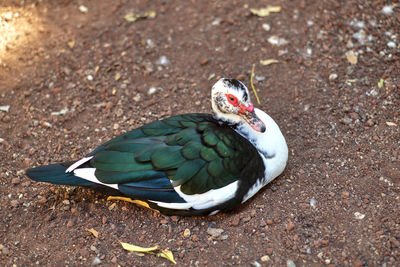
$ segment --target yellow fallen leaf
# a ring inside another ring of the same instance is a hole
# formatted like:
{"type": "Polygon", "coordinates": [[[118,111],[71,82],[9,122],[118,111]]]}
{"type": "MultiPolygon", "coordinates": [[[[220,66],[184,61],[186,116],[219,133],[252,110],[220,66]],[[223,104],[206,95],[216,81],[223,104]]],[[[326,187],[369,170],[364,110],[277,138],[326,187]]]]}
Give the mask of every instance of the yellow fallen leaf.
{"type": "Polygon", "coordinates": [[[281,61],[274,59],[267,59],[265,60],[260,60],[260,64],[264,66],[270,65],[271,64],[278,63],[281,61]]]}
{"type": "Polygon", "coordinates": [[[279,6],[267,6],[266,8],[254,9],[250,9],[250,12],[255,15],[261,17],[265,17],[271,15],[269,14],[275,12],[279,12],[281,11],[281,7],[279,6]]]}
{"type": "Polygon", "coordinates": [[[386,124],[389,126],[397,126],[397,124],[392,122],[387,121],[386,124]]]}
{"type": "Polygon", "coordinates": [[[346,57],[349,63],[353,65],[357,64],[358,60],[357,56],[355,55],[353,51],[349,51],[346,53],[346,57]]]}
{"type": "Polygon", "coordinates": [[[156,245],[152,247],[147,248],[133,245],[131,244],[120,241],[119,241],[123,248],[128,251],[135,252],[139,252],[146,253],[154,251],[158,249],[158,246],[156,245]]]}
{"type": "Polygon", "coordinates": [[[116,88],[113,88],[112,91],[112,95],[115,95],[117,91],[116,88]]]}
{"type": "Polygon", "coordinates": [[[379,82],[378,83],[378,88],[382,88],[384,83],[384,79],[381,78],[379,82]]]}
{"type": "Polygon", "coordinates": [[[124,19],[129,22],[134,22],[140,19],[143,19],[148,18],[152,19],[156,17],[156,12],[152,11],[150,11],[146,12],[137,14],[129,13],[124,16],[124,19]]]}
{"type": "Polygon", "coordinates": [[[126,197],[113,196],[109,196],[107,199],[108,201],[113,200],[119,200],[128,202],[133,203],[138,205],[152,210],[159,213],[159,211],[154,209],[149,206],[149,204],[143,201],[139,200],[134,200],[130,198],[126,197]]]}
{"type": "Polygon", "coordinates": [[[260,101],[256,90],[254,86],[253,80],[255,75],[254,73],[255,69],[255,65],[253,64],[252,68],[251,73],[250,81],[252,89],[256,97],[256,99],[258,103],[259,105],[260,103],[260,101]]]}
{"type": "Polygon", "coordinates": [[[68,45],[71,49],[74,48],[75,44],[75,41],[70,41],[67,43],[68,45]]]}
{"type": "Polygon", "coordinates": [[[176,264],[176,260],[175,262],[174,257],[172,253],[172,252],[166,249],[164,250],[163,250],[159,253],[157,253],[157,254],[158,257],[162,257],[167,259],[175,264],[176,264]]]}
{"type": "Polygon", "coordinates": [[[99,235],[99,233],[93,228],[87,229],[86,227],[86,230],[93,234],[97,239],[99,235]]]}
{"type": "Polygon", "coordinates": [[[118,71],[115,75],[114,79],[117,81],[121,78],[121,75],[118,71]]]}
{"type": "Polygon", "coordinates": [[[111,204],[108,208],[110,211],[114,209],[116,205],[116,203],[112,203],[114,204],[111,204]]]}

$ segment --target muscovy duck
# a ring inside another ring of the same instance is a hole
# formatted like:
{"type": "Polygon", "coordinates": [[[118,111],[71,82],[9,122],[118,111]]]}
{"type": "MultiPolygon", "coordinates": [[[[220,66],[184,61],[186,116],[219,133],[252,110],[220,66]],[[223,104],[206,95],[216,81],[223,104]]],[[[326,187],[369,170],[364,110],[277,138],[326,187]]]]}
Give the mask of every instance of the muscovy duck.
{"type": "Polygon", "coordinates": [[[100,146],[79,161],[54,164],[29,169],[25,172],[32,180],[57,184],[107,189],[111,195],[119,195],[142,201],[145,205],[166,215],[212,215],[222,211],[228,211],[249,199],[263,187],[284,171],[288,157],[288,150],[286,142],[278,126],[271,117],[252,105],[247,87],[238,80],[222,78],[212,88],[212,104],[213,114],[188,114],[175,116],[153,122],[116,137],[100,146]]]}

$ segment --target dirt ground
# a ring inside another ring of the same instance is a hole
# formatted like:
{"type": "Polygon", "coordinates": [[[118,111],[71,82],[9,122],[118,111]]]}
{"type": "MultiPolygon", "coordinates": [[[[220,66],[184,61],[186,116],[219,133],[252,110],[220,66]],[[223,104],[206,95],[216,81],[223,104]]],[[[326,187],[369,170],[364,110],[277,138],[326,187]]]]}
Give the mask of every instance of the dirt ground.
{"type": "Polygon", "coordinates": [[[118,240],[145,247],[155,245],[172,251],[178,266],[399,266],[400,258],[400,25],[400,5],[394,1],[373,0],[369,1],[308,0],[221,1],[35,0],[3,0],[0,4],[0,162],[0,261],[2,266],[89,266],[171,266],[166,259],[124,251],[118,240]],[[233,212],[209,217],[166,217],[130,203],[106,200],[106,196],[87,189],[55,186],[31,182],[23,173],[29,167],[79,158],[110,138],[146,123],[175,114],[210,111],[210,88],[219,77],[236,77],[250,87],[250,72],[255,63],[255,84],[262,104],[255,105],[268,113],[277,121],[288,142],[290,156],[286,171],[248,202],[233,212]],[[269,5],[282,7],[280,11],[261,17],[252,14],[249,8],[263,8],[269,5]],[[143,18],[133,22],[131,14],[145,14],[153,10],[157,16],[143,18]],[[263,66],[260,60],[275,59],[280,62],[263,66]],[[87,230],[92,228],[100,234],[97,238],[87,230]]]}

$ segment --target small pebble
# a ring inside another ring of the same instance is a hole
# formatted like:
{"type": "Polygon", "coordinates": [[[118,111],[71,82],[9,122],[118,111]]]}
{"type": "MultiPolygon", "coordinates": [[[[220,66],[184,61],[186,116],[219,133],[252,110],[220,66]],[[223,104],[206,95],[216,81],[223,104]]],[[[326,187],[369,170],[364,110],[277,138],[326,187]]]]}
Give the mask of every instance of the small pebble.
{"type": "Polygon", "coordinates": [[[291,259],[287,260],[287,267],[296,267],[295,262],[294,264],[293,260],[289,260],[291,259]]]}
{"type": "Polygon", "coordinates": [[[391,5],[387,5],[382,8],[382,13],[384,13],[386,15],[391,15],[393,12],[393,7],[391,5]]]}
{"type": "Polygon", "coordinates": [[[400,243],[396,238],[392,236],[389,240],[392,244],[393,248],[394,247],[400,248],[400,243]]]}
{"type": "Polygon", "coordinates": [[[10,253],[9,249],[3,245],[1,243],[0,246],[0,250],[1,254],[5,255],[9,255],[10,253]]]}
{"type": "Polygon", "coordinates": [[[234,226],[238,226],[240,222],[240,217],[239,216],[235,216],[235,218],[234,216],[231,222],[231,225],[234,226]]]}
{"type": "Polygon", "coordinates": [[[102,261],[101,260],[99,257],[95,257],[92,262],[92,265],[96,265],[101,264],[102,261]]]}
{"type": "Polygon", "coordinates": [[[195,234],[193,234],[191,239],[192,239],[193,242],[198,242],[199,241],[199,237],[195,234]]]}
{"type": "Polygon", "coordinates": [[[392,48],[396,48],[396,43],[392,42],[394,41],[389,41],[387,44],[388,47],[392,48]]]}
{"type": "Polygon", "coordinates": [[[263,262],[267,262],[270,261],[270,257],[267,255],[265,255],[261,257],[261,261],[263,262]]]}
{"type": "Polygon", "coordinates": [[[332,81],[337,79],[338,77],[339,76],[335,73],[333,73],[329,75],[329,80],[332,81]]]}
{"type": "Polygon", "coordinates": [[[165,66],[170,64],[170,62],[166,56],[161,56],[156,62],[157,65],[161,65],[165,66]]]}
{"type": "Polygon", "coordinates": [[[88,8],[86,6],[82,5],[80,5],[78,9],[79,9],[79,11],[86,14],[87,12],[88,14],[88,8]]]}
{"type": "Polygon", "coordinates": [[[223,229],[217,228],[213,228],[209,227],[207,230],[207,233],[213,237],[214,238],[219,237],[224,231],[223,229]]]}
{"type": "Polygon", "coordinates": [[[17,207],[19,203],[18,200],[11,200],[10,205],[13,207],[17,207]]]}
{"type": "Polygon", "coordinates": [[[227,240],[229,237],[229,235],[222,235],[221,237],[220,235],[220,240],[227,240]]]}
{"type": "Polygon", "coordinates": [[[267,31],[270,31],[271,27],[269,24],[265,23],[263,25],[262,23],[262,27],[265,31],[269,32],[267,31]]]}
{"type": "Polygon", "coordinates": [[[341,198],[346,199],[349,197],[350,193],[346,191],[343,191],[341,194],[341,198]]]}
{"type": "Polygon", "coordinates": [[[158,91],[163,91],[163,88],[157,87],[159,88],[153,87],[149,88],[149,89],[147,93],[148,95],[152,95],[154,94],[158,91]]]}
{"type": "Polygon", "coordinates": [[[38,202],[39,204],[43,204],[47,202],[47,198],[45,197],[43,197],[39,199],[38,202]]]}
{"type": "Polygon", "coordinates": [[[134,96],[133,99],[135,102],[139,102],[141,100],[141,96],[142,95],[138,94],[134,96]]]}
{"type": "Polygon", "coordinates": [[[342,118],[341,122],[346,125],[347,125],[352,123],[352,119],[347,117],[343,118],[342,118]]]}
{"type": "Polygon", "coordinates": [[[187,227],[184,231],[183,236],[185,237],[189,237],[191,233],[190,229],[187,229],[187,227]]]}
{"type": "Polygon", "coordinates": [[[329,240],[324,239],[322,240],[321,241],[321,245],[324,246],[328,246],[329,244],[329,240]]]}
{"type": "Polygon", "coordinates": [[[290,221],[289,221],[287,225],[286,226],[286,230],[289,231],[293,230],[295,226],[295,224],[290,221]]]}
{"type": "Polygon", "coordinates": [[[12,184],[16,185],[20,183],[21,181],[21,179],[17,177],[15,179],[14,177],[11,181],[12,184]]]}
{"type": "Polygon", "coordinates": [[[7,112],[9,112],[10,106],[8,105],[4,106],[0,106],[0,111],[7,112]]]}
{"type": "Polygon", "coordinates": [[[366,215],[359,212],[355,212],[354,215],[356,219],[360,220],[364,219],[365,216],[366,215]]]}
{"type": "Polygon", "coordinates": [[[268,38],[268,42],[273,45],[280,46],[281,46],[285,45],[289,43],[289,41],[283,38],[279,37],[275,35],[272,36],[268,38]]]}
{"type": "Polygon", "coordinates": [[[209,61],[209,59],[207,58],[203,58],[202,60],[201,58],[200,65],[206,65],[209,61]]]}
{"type": "Polygon", "coordinates": [[[315,207],[316,205],[316,199],[315,198],[311,198],[310,201],[310,203],[309,203],[311,207],[315,207]]]}

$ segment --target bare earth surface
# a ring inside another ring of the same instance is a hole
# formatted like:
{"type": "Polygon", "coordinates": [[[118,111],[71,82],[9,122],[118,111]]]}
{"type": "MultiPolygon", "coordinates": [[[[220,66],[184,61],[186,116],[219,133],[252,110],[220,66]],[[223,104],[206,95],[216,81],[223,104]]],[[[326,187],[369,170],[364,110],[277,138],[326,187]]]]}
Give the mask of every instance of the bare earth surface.
{"type": "Polygon", "coordinates": [[[221,1],[35,0],[2,0],[0,6],[0,106],[11,106],[0,112],[0,261],[2,266],[72,266],[97,264],[101,266],[171,266],[172,262],[150,255],[141,255],[123,250],[118,240],[145,247],[155,245],[172,251],[179,266],[321,266],[399,266],[400,254],[400,5],[383,9],[390,1],[377,0],[365,1],[313,0],[221,1]],[[122,201],[106,201],[106,196],[87,189],[55,186],[32,182],[23,174],[26,168],[55,162],[78,159],[108,139],[149,122],[175,114],[210,111],[210,88],[219,77],[236,77],[250,87],[250,72],[255,63],[255,84],[262,104],[253,103],[271,115],[281,127],[290,148],[289,163],[284,173],[243,206],[228,214],[196,218],[166,217],[147,209],[122,201]],[[281,11],[265,17],[252,16],[249,8],[261,8],[270,5],[281,6],[281,11]],[[156,17],[130,22],[123,17],[130,13],[142,13],[155,10],[156,17]],[[278,59],[279,63],[263,66],[259,60],[278,59]],[[98,239],[88,231],[91,227],[99,233],[98,239]]]}

